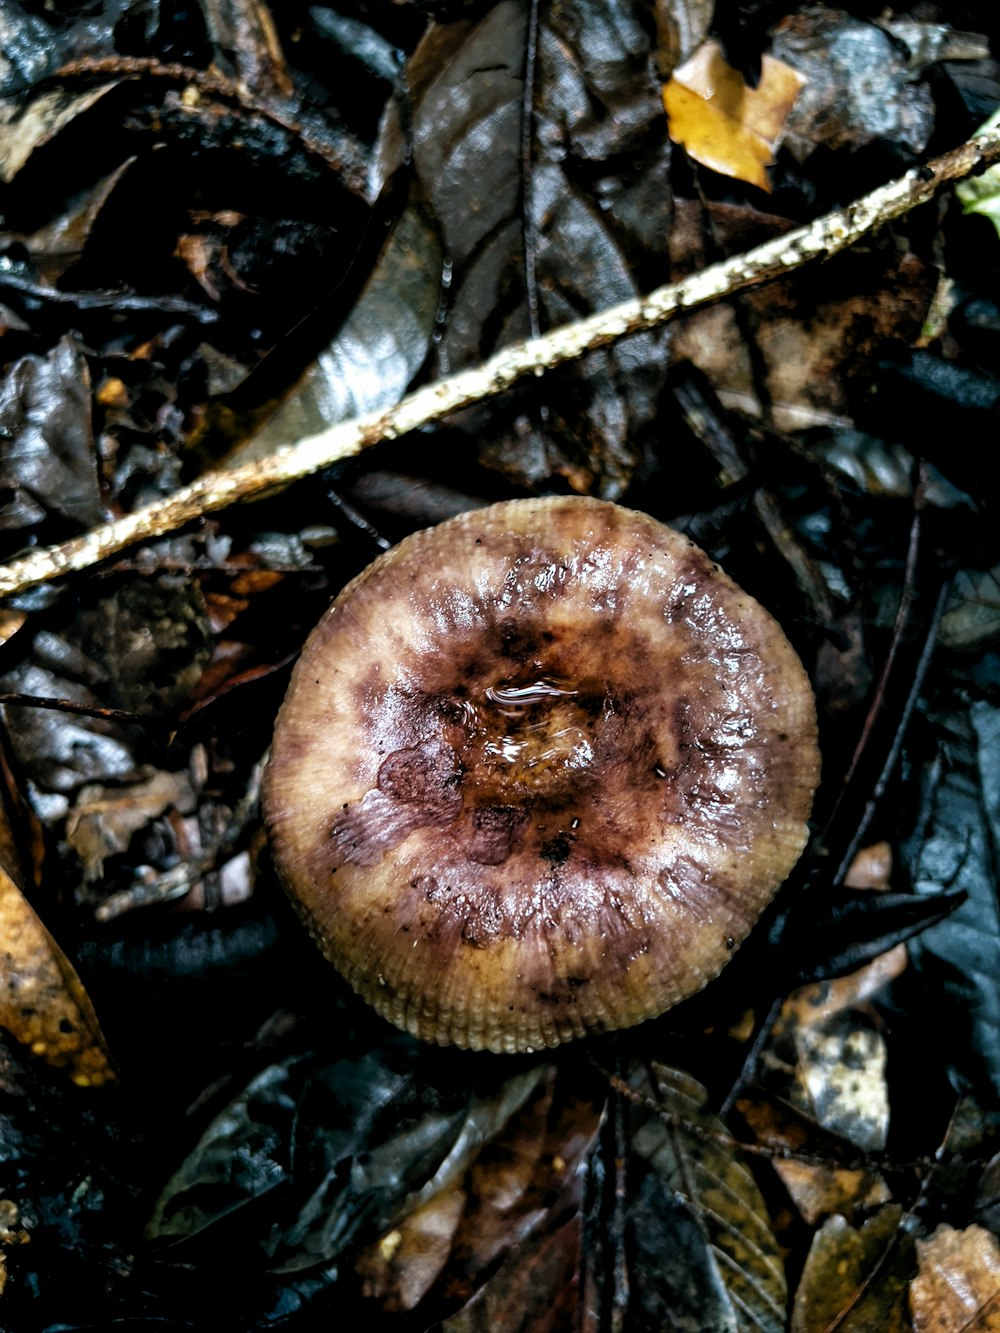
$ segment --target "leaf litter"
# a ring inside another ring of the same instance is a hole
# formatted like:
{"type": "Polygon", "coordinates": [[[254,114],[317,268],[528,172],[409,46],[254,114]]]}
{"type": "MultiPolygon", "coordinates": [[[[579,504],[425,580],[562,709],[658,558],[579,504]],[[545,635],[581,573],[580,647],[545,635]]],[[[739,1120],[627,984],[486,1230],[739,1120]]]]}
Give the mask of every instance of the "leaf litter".
{"type": "MultiPolygon", "coordinates": [[[[5,978],[31,985],[32,1005],[7,1010],[0,1060],[0,1323],[20,1329],[308,1327],[334,1319],[407,1329],[825,1329],[993,1327],[997,1210],[997,682],[995,493],[981,461],[996,416],[997,232],[947,195],[833,262],[612,348],[243,511],[234,509],[2,608],[0,681],[12,810],[3,862],[5,978]],[[779,616],[813,673],[821,706],[825,767],[812,848],[773,913],[706,994],[640,1030],[520,1064],[426,1050],[382,1028],[318,960],[276,887],[254,808],[261,763],[291,660],[333,594],[388,542],[451,513],[516,493],[572,490],[623,499],[687,530],[779,616]],[[883,869],[858,885],[859,846],[883,869]]],[[[216,459],[259,456],[523,337],[644,291],[788,229],[971,133],[1000,103],[993,6],[892,5],[875,16],[824,5],[635,3],[316,6],[138,6],[123,0],[78,13],[11,4],[0,18],[4,221],[0,259],[0,519],[7,558],[163,495],[216,459]],[[661,98],[698,56],[727,97],[685,84],[693,130],[661,98]],[[697,165],[707,116],[723,157],[697,165]]]]}

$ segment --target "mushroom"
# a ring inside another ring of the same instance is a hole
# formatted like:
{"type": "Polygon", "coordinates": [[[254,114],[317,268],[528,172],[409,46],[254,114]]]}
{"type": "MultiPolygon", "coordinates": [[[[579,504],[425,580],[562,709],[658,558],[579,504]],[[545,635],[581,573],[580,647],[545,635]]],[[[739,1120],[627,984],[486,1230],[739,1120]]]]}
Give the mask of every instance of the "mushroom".
{"type": "Polygon", "coordinates": [[[402,540],[343,589],[306,643],[277,722],[263,793],[277,871],[324,952],[360,995],[397,1026],[430,1041],[496,1051],[528,1051],[652,1018],[695,992],[722,969],[803,851],[819,764],[813,696],[805,671],[776,621],[686,537],[637,512],[590,498],[562,497],[511,501],[468,513],[402,540]]]}

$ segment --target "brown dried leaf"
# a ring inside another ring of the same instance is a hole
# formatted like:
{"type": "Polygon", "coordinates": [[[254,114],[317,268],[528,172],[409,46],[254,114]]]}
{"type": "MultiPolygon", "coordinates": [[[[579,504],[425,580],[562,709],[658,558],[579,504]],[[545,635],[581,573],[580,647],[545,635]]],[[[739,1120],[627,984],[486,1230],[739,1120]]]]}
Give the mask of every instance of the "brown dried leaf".
{"type": "Polygon", "coordinates": [[[1000,1244],[992,1233],[975,1224],[961,1231],[942,1224],[929,1240],[917,1243],[919,1271],[910,1286],[910,1309],[916,1333],[1000,1333],[1000,1244]]]}
{"type": "MultiPolygon", "coordinates": [[[[852,386],[870,383],[875,363],[888,343],[918,337],[935,286],[931,271],[914,254],[899,256],[855,253],[824,269],[782,281],[743,298],[751,310],[776,426],[787,431],[851,421],[852,386]]],[[[675,326],[672,348],[676,360],[690,359],[708,376],[725,407],[759,416],[754,369],[733,307],[722,304],[688,316],[675,326]]],[[[709,206],[710,223],[727,253],[782,234],[788,223],[751,210],[712,202],[709,206]]],[[[712,260],[704,242],[705,223],[700,203],[680,201],[676,206],[676,223],[671,236],[671,257],[678,273],[697,272],[712,260]]]]}
{"type": "Polygon", "coordinates": [[[358,1264],[358,1271],[363,1279],[365,1295],[377,1301],[386,1313],[413,1310],[427,1294],[442,1271],[450,1255],[459,1223],[467,1201],[466,1191],[457,1185],[443,1190],[418,1208],[365,1252],[358,1264]]]}
{"type": "Polygon", "coordinates": [[[765,54],[762,59],[760,84],[750,89],[739,73],[726,63],[718,43],[711,41],[704,43],[686,63],[677,69],[662,91],[672,141],[683,146],[691,158],[718,172],[770,191],[765,168],[774,161],[774,151],[788,115],[805,79],[788,65],[765,54]]]}
{"type": "Polygon", "coordinates": [[[476,1301],[468,1315],[456,1319],[455,1329],[496,1328],[495,1316],[502,1309],[512,1329],[542,1329],[564,1290],[574,1285],[579,1256],[579,1225],[586,1177],[585,1164],[600,1123],[600,1106],[561,1091],[554,1069],[549,1071],[535,1096],[513,1116],[501,1134],[481,1152],[464,1177],[434,1195],[363,1252],[356,1266],[366,1295],[384,1311],[420,1311],[425,1316],[454,1314],[469,1301],[476,1301]]]}
{"type": "Polygon", "coordinates": [[[81,1086],[99,1086],[115,1078],[94,1009],[77,974],[8,873],[0,869],[0,1026],[53,1066],[67,1069],[74,1082],[81,1086]]]}
{"type": "Polygon", "coordinates": [[[806,1223],[814,1227],[822,1217],[837,1213],[850,1220],[861,1209],[889,1202],[891,1197],[887,1184],[880,1175],[865,1169],[851,1169],[791,1160],[775,1162],[775,1170],[806,1223]]]}

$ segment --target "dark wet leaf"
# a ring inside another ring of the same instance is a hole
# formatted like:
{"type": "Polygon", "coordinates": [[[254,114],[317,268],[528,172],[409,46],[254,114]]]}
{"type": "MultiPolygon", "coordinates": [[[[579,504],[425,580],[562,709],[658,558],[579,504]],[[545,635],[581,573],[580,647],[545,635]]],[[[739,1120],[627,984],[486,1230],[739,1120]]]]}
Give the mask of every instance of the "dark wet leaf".
{"type": "MultiPolygon", "coordinates": [[[[70,701],[90,708],[117,707],[164,723],[195,688],[210,653],[206,611],[196,582],[182,575],[126,581],[83,607],[61,628],[41,628],[28,644],[26,629],[17,637],[25,656],[0,676],[0,692],[70,701]]],[[[136,753],[137,736],[122,721],[80,716],[11,703],[4,706],[12,745],[23,775],[35,783],[38,808],[46,822],[56,822],[67,813],[63,800],[49,800],[52,794],[68,795],[84,783],[115,783],[136,779],[143,760],[136,753]]]]}
{"type": "Polygon", "coordinates": [[[531,1093],[541,1075],[538,1069],[504,1079],[500,1069],[479,1093],[455,1080],[454,1087],[441,1084],[433,1076],[433,1057],[399,1037],[379,1050],[324,1066],[296,1058],[263,1071],[211,1124],[195,1149],[165,1187],[150,1222],[149,1235],[156,1240],[186,1241],[199,1237],[224,1245],[234,1219],[239,1233],[248,1223],[240,1215],[250,1205],[280,1188],[251,1243],[258,1262],[263,1251],[271,1268],[291,1273],[335,1258],[347,1245],[379,1233],[460,1178],[485,1141],[493,1137],[531,1093]]]}
{"type": "Polygon", "coordinates": [[[272,418],[241,453],[241,457],[260,456],[354,416],[392,406],[400,398],[427,358],[439,303],[442,259],[438,235],[424,207],[414,198],[397,223],[361,295],[331,343],[319,356],[272,418]]]}
{"type": "Polygon", "coordinates": [[[41,7],[24,0],[6,0],[0,19],[0,93],[16,95],[50,74],[60,65],[88,54],[109,53],[114,50],[114,27],[124,13],[134,5],[133,0],[99,0],[96,4],[41,7]]]}
{"type": "Polygon", "coordinates": [[[1000,568],[986,570],[976,569],[961,570],[954,578],[950,598],[942,619],[940,631],[941,642],[950,649],[962,652],[984,650],[1000,641],[1000,568]]]}
{"type": "Polygon", "coordinates": [[[325,6],[310,7],[310,16],[319,34],[333,42],[341,51],[357,60],[372,74],[388,83],[392,83],[398,78],[402,63],[402,52],[366,23],[325,6]]]}
{"type": "Polygon", "coordinates": [[[802,894],[778,920],[771,940],[778,956],[796,970],[788,979],[794,985],[840,976],[857,968],[904,941],[909,940],[961,909],[966,897],[962,888],[924,896],[837,889],[818,902],[815,894],[802,894]]]}
{"type": "Polygon", "coordinates": [[[109,175],[75,195],[67,204],[65,210],[30,234],[0,233],[0,244],[23,244],[43,282],[56,284],[66,271],[80,258],[95,222],[108,199],[134,159],[130,159],[109,175]]]}
{"type": "Polygon", "coordinates": [[[1000,1089],[1000,993],[996,980],[1000,972],[1000,915],[996,894],[998,875],[996,857],[1000,834],[1000,709],[986,702],[975,702],[969,707],[930,714],[923,741],[929,753],[921,769],[922,800],[918,828],[902,850],[916,889],[924,895],[960,890],[968,894],[965,904],[910,945],[926,1000],[925,1023],[943,1041],[941,1056],[959,1082],[988,1080],[995,1092],[1000,1089]]]}
{"type": "MultiPolygon", "coordinates": [[[[414,170],[440,222],[453,272],[437,367],[443,373],[478,361],[503,344],[635,295],[664,268],[669,211],[662,112],[647,72],[651,42],[635,8],[602,0],[546,6],[541,14],[534,71],[532,136],[524,141],[525,55],[529,43],[528,8],[521,0],[503,0],[480,17],[432,28],[410,62],[409,81],[415,102],[412,124],[414,170]]],[[[588,357],[582,365],[548,377],[504,412],[471,413],[469,428],[484,439],[484,457],[524,485],[560,474],[579,490],[591,486],[608,496],[620,493],[634,468],[637,437],[651,421],[665,372],[662,335],[641,335],[588,357]]],[[[382,154],[393,159],[390,133],[382,154]]]]}
{"type": "Polygon", "coordinates": [[[934,124],[934,105],[929,87],[920,81],[891,37],[880,28],[832,7],[814,5],[781,23],[775,32],[772,53],[798,70],[806,82],[788,120],[786,141],[802,158],[818,146],[857,148],[880,139],[916,154],[927,145],[934,124]]]}
{"type": "MultiPolygon", "coordinates": [[[[108,782],[124,780],[134,776],[136,767],[130,743],[121,725],[95,718],[75,717],[48,710],[7,704],[3,707],[12,748],[24,775],[40,788],[35,809],[44,820],[55,822],[64,816],[66,807],[61,799],[51,800],[53,793],[61,797],[86,782],[108,782]]],[[[68,700],[91,707],[100,707],[102,698],[85,684],[44,667],[28,663],[0,677],[0,691],[68,700]]]]}
{"type": "Polygon", "coordinates": [[[78,530],[96,523],[103,518],[91,424],[90,379],[87,365],[71,339],[65,338],[45,357],[29,355],[12,364],[0,385],[0,529],[26,529],[40,523],[51,513],[78,530]]]}
{"type": "Polygon", "coordinates": [[[638,1247],[636,1279],[643,1316],[635,1323],[637,1328],[660,1327],[650,1319],[656,1309],[670,1310],[683,1328],[706,1333],[784,1333],[786,1288],[782,1259],[766,1206],[753,1176],[728,1138],[724,1124],[705,1109],[706,1091],[688,1075],[654,1063],[649,1083],[644,1074],[629,1079],[636,1092],[653,1098],[663,1114],[632,1112],[636,1124],[631,1136],[632,1170],[636,1176],[629,1194],[629,1223],[638,1247]]]}
{"type": "MultiPolygon", "coordinates": [[[[915,455],[901,443],[891,443],[847,427],[832,430],[827,437],[816,444],[814,453],[835,473],[842,484],[853,486],[860,495],[893,498],[913,497],[915,477],[915,455]]],[[[970,505],[970,499],[946,480],[939,472],[929,466],[923,492],[927,503],[941,509],[970,505]]]]}

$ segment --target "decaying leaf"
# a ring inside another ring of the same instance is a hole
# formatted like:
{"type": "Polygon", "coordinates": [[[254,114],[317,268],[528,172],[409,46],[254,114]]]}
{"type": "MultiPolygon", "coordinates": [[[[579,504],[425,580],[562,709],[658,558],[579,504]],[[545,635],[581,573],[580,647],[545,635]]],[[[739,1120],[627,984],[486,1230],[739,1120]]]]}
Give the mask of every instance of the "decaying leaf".
{"type": "Polygon", "coordinates": [[[965,1060],[963,1075],[1000,1087],[1000,994],[996,983],[1000,962],[1000,918],[995,889],[995,848],[1000,825],[1000,709],[985,699],[969,703],[964,697],[954,708],[928,714],[920,739],[930,757],[921,775],[922,805],[913,835],[902,848],[917,893],[936,892],[942,885],[967,891],[968,898],[948,919],[924,933],[910,947],[913,969],[920,981],[920,996],[933,997],[923,1019],[929,1045],[939,1043],[944,1061],[965,1060]]]}
{"type": "Polygon", "coordinates": [[[848,1139],[865,1151],[876,1151],[884,1149],[888,1133],[890,1112],[886,1074],[887,1052],[881,1033],[848,1018],[819,1028],[803,1028],[795,1035],[798,1059],[797,1077],[804,1096],[821,1126],[848,1139]]]}
{"type": "Polygon", "coordinates": [[[116,1077],[92,1003],[72,964],[46,929],[19,887],[31,881],[22,860],[15,829],[17,807],[0,799],[0,1026],[50,1065],[66,1069],[78,1086],[101,1086],[116,1077]]]}
{"type": "Polygon", "coordinates": [[[91,424],[90,379],[87,365],[73,339],[66,336],[44,356],[27,355],[9,367],[0,386],[0,529],[24,529],[53,514],[72,524],[74,530],[94,524],[103,518],[91,424]]]}
{"type": "Polygon", "coordinates": [[[814,1237],[795,1298],[790,1328],[791,1333],[826,1333],[833,1328],[839,1333],[909,1333],[910,1327],[905,1308],[905,1294],[913,1263],[913,1244],[901,1226],[902,1208],[890,1203],[857,1230],[840,1216],[831,1216],[814,1237]]]}
{"type": "Polygon", "coordinates": [[[770,191],[765,168],[774,162],[774,153],[788,115],[805,79],[788,65],[765,54],[762,59],[760,83],[751,89],[737,71],[727,64],[717,43],[709,40],[676,72],[662,90],[671,140],[683,146],[692,158],[713,170],[770,191]]]}
{"type": "Polygon", "coordinates": [[[337,1257],[352,1243],[381,1236],[460,1178],[487,1139],[493,1137],[534,1091],[541,1073],[532,1069],[503,1081],[498,1078],[480,1094],[460,1086],[446,1087],[427,1074],[434,1057],[401,1039],[390,1039],[383,1048],[316,1067],[315,1062],[293,1058],[263,1070],[216,1116],[186,1160],[166,1184],[148,1228],[149,1239],[179,1244],[212,1233],[226,1241],[235,1227],[242,1245],[260,1245],[269,1267],[288,1274],[337,1257]],[[247,1207],[284,1186],[270,1215],[247,1207]],[[246,1239],[247,1216],[258,1216],[263,1230],[256,1242],[246,1239]]]}
{"type": "Polygon", "coordinates": [[[79,1086],[99,1086],[115,1078],[93,1007],[73,967],[39,919],[9,874],[0,866],[0,1025],[48,1063],[66,1069],[79,1086]]]}
{"type": "Polygon", "coordinates": [[[585,1164],[600,1123],[600,1107],[568,1091],[550,1067],[527,1103],[515,1112],[493,1142],[486,1145],[461,1181],[442,1190],[364,1252],[358,1265],[368,1295],[389,1311],[413,1310],[423,1300],[424,1323],[429,1323],[432,1311],[452,1311],[471,1298],[469,1314],[455,1326],[472,1329],[496,1327],[499,1316],[514,1329],[542,1328],[565,1288],[573,1283],[580,1261],[581,1217],[587,1173],[585,1164]]]}
{"type": "Polygon", "coordinates": [[[20,1219],[18,1206],[12,1199],[0,1198],[0,1295],[2,1295],[6,1284],[8,1274],[4,1250],[7,1247],[28,1242],[30,1238],[28,1231],[19,1225],[20,1219]]]}
{"type": "Polygon", "coordinates": [[[73,119],[91,107],[117,84],[113,81],[88,90],[72,92],[67,88],[46,91],[27,103],[16,98],[0,100],[0,180],[11,182],[37,147],[50,140],[73,119]]]}
{"type": "Polygon", "coordinates": [[[825,1129],[809,1114],[783,1098],[758,1091],[736,1100],[736,1109],[749,1126],[760,1146],[779,1152],[772,1165],[808,1226],[815,1226],[825,1217],[837,1213],[853,1224],[866,1218],[872,1209],[891,1200],[892,1195],[886,1180],[874,1167],[854,1165],[858,1155],[852,1146],[825,1129]]]}
{"type": "MultiPolygon", "coordinates": [[[[650,36],[636,6],[604,0],[556,0],[540,12],[527,162],[523,148],[528,7],[517,0],[505,0],[450,23],[431,24],[408,64],[409,124],[387,117],[379,155],[383,173],[411,145],[413,171],[439,224],[446,254],[446,317],[435,337],[430,370],[439,376],[475,364],[504,345],[638,295],[647,284],[642,272],[661,273],[671,207],[668,180],[669,145],[662,132],[662,108],[647,79],[650,36]]],[[[554,484],[613,497],[622,493],[635,467],[638,442],[656,416],[667,367],[662,334],[641,334],[590,355],[579,364],[546,376],[504,405],[463,413],[458,428],[473,438],[469,450],[521,488],[554,484]]]]}
{"type": "Polygon", "coordinates": [[[917,1242],[919,1271],[910,1286],[910,1306],[915,1333],[998,1333],[1000,1329],[1000,1243],[992,1233],[976,1224],[961,1230],[942,1224],[929,1240],[917,1242]]]}
{"type": "MultiPolygon", "coordinates": [[[[632,1141],[634,1155],[673,1192],[674,1206],[688,1212],[689,1223],[707,1242],[707,1253],[695,1259],[696,1245],[686,1267],[699,1263],[705,1266],[693,1303],[702,1306],[710,1289],[719,1306],[709,1322],[692,1325],[698,1328],[727,1328],[736,1333],[784,1333],[786,1286],[782,1259],[763,1198],[753,1176],[737,1151],[725,1145],[726,1127],[705,1109],[706,1090],[687,1074],[654,1064],[655,1097],[664,1114],[651,1116],[637,1128],[632,1141]]],[[[668,1306],[676,1298],[674,1309],[683,1308],[685,1298],[673,1274],[660,1294],[668,1306]]]]}
{"type": "Polygon", "coordinates": [[[172,806],[182,813],[190,813],[194,806],[194,796],[188,776],[182,772],[158,772],[145,781],[117,788],[92,785],[82,788],[67,818],[66,839],[83,863],[85,879],[93,880],[100,877],[105,857],[127,850],[133,834],[172,806]]]}
{"type": "MultiPolygon", "coordinates": [[[[753,317],[758,360],[756,369],[733,305],[718,305],[684,318],[676,326],[672,348],[677,359],[691,359],[710,379],[725,407],[756,416],[762,411],[757,397],[762,370],[775,424],[782,430],[794,431],[814,426],[849,425],[853,385],[869,382],[876,359],[893,339],[918,336],[935,286],[932,273],[915,255],[863,254],[845,256],[805,277],[777,283],[741,298],[753,317]]],[[[788,230],[788,221],[746,207],[712,201],[708,206],[708,222],[718,242],[727,252],[740,250],[788,230]]],[[[671,258],[679,273],[697,272],[712,260],[705,244],[705,218],[700,202],[678,201],[670,241],[671,258]]]]}
{"type": "Polygon", "coordinates": [[[850,1219],[856,1212],[889,1202],[891,1197],[887,1184],[881,1177],[863,1168],[838,1168],[819,1163],[792,1161],[776,1161],[775,1170],[806,1223],[814,1227],[822,1217],[837,1213],[850,1219]]]}
{"type": "Polygon", "coordinates": [[[799,73],[805,86],[787,120],[785,142],[789,151],[802,160],[820,144],[830,148],[857,148],[881,139],[919,153],[925,146],[934,124],[934,101],[929,85],[920,79],[920,73],[906,57],[902,44],[881,28],[826,3],[805,6],[776,27],[772,50],[799,73]]]}
{"type": "MultiPolygon", "coordinates": [[[[907,965],[906,946],[901,943],[851,974],[798,988],[784,1003],[774,1033],[778,1041],[790,1038],[796,1064],[792,1097],[825,1129],[870,1152],[884,1147],[889,1123],[889,1104],[886,1077],[886,1044],[882,1034],[862,1010],[865,1001],[903,973],[907,965]]],[[[888,888],[892,865],[891,850],[883,843],[861,850],[846,875],[847,886],[877,893],[888,888]]]]}

